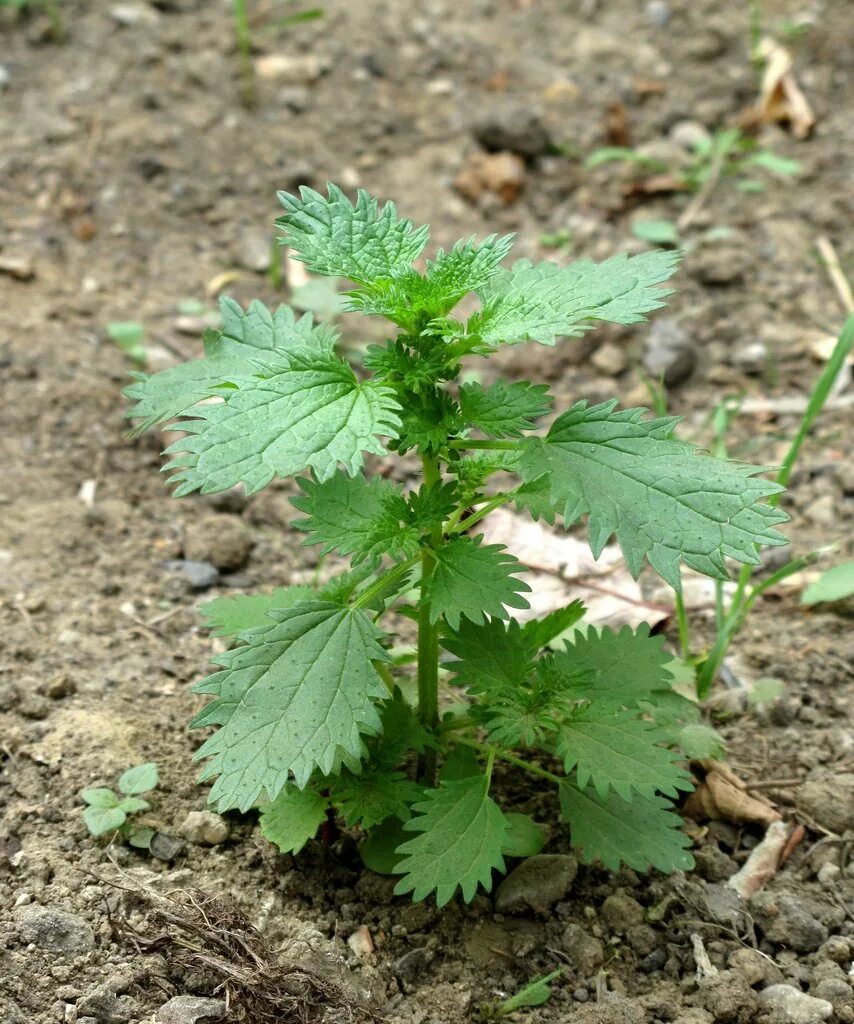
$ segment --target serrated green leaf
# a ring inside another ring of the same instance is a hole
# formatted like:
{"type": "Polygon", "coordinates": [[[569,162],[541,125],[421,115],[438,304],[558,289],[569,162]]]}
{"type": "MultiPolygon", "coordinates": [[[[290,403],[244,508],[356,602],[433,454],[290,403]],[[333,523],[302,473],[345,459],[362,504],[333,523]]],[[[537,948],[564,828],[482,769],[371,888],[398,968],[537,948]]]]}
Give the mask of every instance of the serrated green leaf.
{"type": "Polygon", "coordinates": [[[692,869],[694,860],[688,849],[692,841],[681,829],[682,822],[669,801],[662,797],[644,798],[636,795],[628,802],[613,791],[603,800],[590,789],[582,790],[568,779],[559,787],[563,820],[570,825],[572,846],[579,850],[585,863],[600,861],[607,870],[617,871],[622,864],[639,871],[647,871],[652,867],[664,872],[692,869]]]}
{"type": "Polygon", "coordinates": [[[86,807],[83,813],[83,819],[91,835],[97,837],[115,831],[126,822],[126,813],[118,807],[107,807],[90,805],[86,807]]]}
{"type": "Polygon", "coordinates": [[[551,480],[547,473],[537,478],[525,482],[513,491],[513,501],[519,511],[527,511],[534,520],[543,519],[548,525],[553,525],[558,511],[552,497],[551,480]]]}
{"type": "Polygon", "coordinates": [[[476,623],[484,622],[484,615],[502,619],[509,617],[505,606],[519,609],[529,607],[528,602],[518,595],[530,591],[530,587],[514,575],[524,571],[524,566],[501,545],[482,545],[482,535],[475,538],[456,537],[435,552],[436,565],[424,596],[429,604],[431,621],[435,622],[443,616],[452,629],[458,629],[462,615],[476,623]]]}
{"type": "Polygon", "coordinates": [[[403,829],[404,823],[398,819],[389,818],[371,830],[370,834],[360,845],[359,852],[364,865],[370,870],[382,875],[398,874],[398,866],[403,856],[396,850],[407,837],[403,829]]]}
{"type": "Polygon", "coordinates": [[[180,364],[153,375],[135,374],[136,381],[124,390],[125,396],[137,402],[128,412],[128,417],[140,421],[131,432],[135,437],[155,425],[186,414],[199,402],[217,394],[219,389],[236,377],[244,377],[255,372],[259,366],[276,364],[283,354],[294,348],[306,348],[331,355],[336,338],[335,332],[325,327],[314,325],[309,315],[297,320],[291,308],[282,305],[273,313],[259,301],[253,301],[245,312],[234,300],[224,297],[219,301],[223,324],[221,332],[213,331],[206,335],[205,358],[180,364]]]}
{"type": "Polygon", "coordinates": [[[726,746],[725,742],[719,733],[711,727],[699,722],[694,722],[680,727],[675,731],[672,739],[673,745],[679,749],[684,757],[688,759],[722,759],[726,753],[726,746]]]}
{"type": "Polygon", "coordinates": [[[482,771],[477,755],[471,747],[460,744],[453,748],[443,763],[439,773],[439,782],[454,782],[481,775],[482,771]]]}
{"type": "Polygon", "coordinates": [[[477,625],[468,618],[462,619],[457,630],[442,636],[440,641],[443,647],[459,659],[443,666],[455,674],[455,683],[474,693],[518,688],[533,669],[536,649],[525,636],[521,625],[513,618],[506,623],[492,617],[477,625]]]}
{"type": "Polygon", "coordinates": [[[336,185],[328,184],[326,197],[307,187],[301,187],[299,197],[283,192],[277,194],[286,213],[276,221],[283,230],[283,241],[310,270],[323,276],[342,276],[363,285],[371,284],[379,279],[393,277],[407,269],[427,243],[430,229],[426,226],[415,229],[411,221],[398,218],[395,204],[388,203],[380,209],[376,200],[363,190],[358,191],[354,205],[336,185]]]}
{"type": "Polygon", "coordinates": [[[522,436],[523,431],[534,429],[534,421],[548,412],[552,404],[547,385],[535,385],[525,382],[508,383],[504,381],[499,381],[487,388],[478,383],[464,383],[460,390],[460,408],[462,418],[466,425],[492,437],[498,438],[522,436]]]}
{"type": "Polygon", "coordinates": [[[119,805],[119,798],[115,792],[108,788],[94,788],[81,791],[81,797],[87,805],[100,808],[113,808],[119,805]]]}
{"type": "Polygon", "coordinates": [[[591,407],[581,401],[555,421],[544,439],[526,438],[519,470],[527,481],[550,475],[551,499],[559,506],[567,527],[587,513],[589,544],[597,558],[612,535],[616,534],[631,574],[637,578],[645,558],[674,589],[680,588],[680,562],[701,573],[717,579],[727,579],[725,556],[749,564],[758,564],[757,545],[785,545],[786,539],[774,528],[789,517],[760,499],[783,489],[757,475],[762,469],[707,456],[692,445],[671,438],[676,418],[643,420],[643,409],[615,410],[615,401],[591,407]]]}
{"type": "Polygon", "coordinates": [[[458,406],[450,395],[443,391],[435,391],[424,395],[420,400],[405,403],[400,413],[400,427],[398,433],[398,441],[392,446],[401,453],[414,449],[421,454],[428,453],[436,453],[446,443],[448,436],[458,432],[461,428],[458,406]]]}
{"type": "Polygon", "coordinates": [[[159,779],[157,767],[154,763],[145,763],[126,770],[120,777],[118,781],[118,786],[121,793],[130,796],[137,795],[152,790],[157,786],[159,779]]]}
{"type": "Polygon", "coordinates": [[[224,668],[196,685],[195,691],[214,695],[214,700],[194,719],[193,726],[219,725],[220,729],[203,744],[195,758],[212,758],[202,771],[201,780],[219,775],[209,795],[221,812],[235,807],[246,811],[264,791],[274,801],[293,773],[297,786],[304,789],[316,768],[328,775],[339,767],[342,757],[358,761],[362,751],[362,733],[375,734],[381,726],[375,703],[388,695],[371,662],[389,660],[379,641],[383,635],[362,612],[315,600],[270,614],[274,620],[268,629],[249,633],[247,645],[219,655],[213,662],[224,668]]]}
{"type": "Polygon", "coordinates": [[[505,814],[507,830],[502,851],[504,856],[523,858],[534,856],[540,852],[546,843],[546,834],[544,829],[528,815],[510,812],[505,814]]]}
{"type": "Polygon", "coordinates": [[[197,407],[198,418],[181,424],[187,435],[168,448],[167,453],[177,455],[164,469],[174,471],[171,481],[177,484],[176,495],[181,496],[196,490],[209,494],[243,483],[249,495],[267,485],[275,476],[290,477],[310,467],[321,481],[330,478],[340,462],[352,476],[360,469],[364,452],[381,455],[386,452],[377,435],[396,436],[399,422],[396,412],[398,407],[391,389],[370,383],[360,383],[349,365],[333,356],[305,351],[289,353],[278,366],[267,371],[267,375],[234,379],[233,386],[218,393],[224,403],[197,407]]]}
{"type": "Polygon", "coordinates": [[[634,792],[651,799],[657,791],[676,797],[678,790],[693,789],[690,775],[677,764],[677,756],[660,743],[667,737],[655,725],[637,717],[636,712],[604,710],[593,704],[575,711],[564,721],[559,730],[556,752],[563,760],[566,773],[575,770],[579,786],[585,790],[589,782],[600,797],[605,799],[610,789],[629,802],[634,792]]]}
{"type": "Polygon", "coordinates": [[[381,716],[382,735],[378,739],[378,749],[374,755],[375,763],[388,767],[395,767],[410,751],[419,754],[426,750],[431,741],[430,735],[420,722],[414,708],[410,705],[399,687],[395,687],[390,699],[383,705],[381,716]]]}
{"type": "Polygon", "coordinates": [[[322,483],[302,478],[297,480],[304,494],[291,499],[295,507],[306,514],[307,518],[295,521],[294,525],[310,534],[307,544],[322,544],[321,555],[334,551],[352,556],[354,565],[364,560],[377,561],[386,555],[403,561],[417,552],[419,544],[418,531],[401,521],[407,514],[406,502],[399,488],[377,476],[368,481],[361,472],[351,477],[339,471],[322,483]]]}
{"type": "Polygon", "coordinates": [[[298,789],[292,786],[285,786],[274,800],[262,808],[260,814],[261,833],[283,853],[297,853],[313,838],[326,819],[329,801],[312,788],[298,789]]]}
{"type": "Polygon", "coordinates": [[[411,807],[423,796],[424,788],[411,780],[402,771],[368,770],[358,775],[346,773],[334,782],[332,789],[332,800],[340,810],[349,828],[359,824],[367,830],[390,818],[406,821],[411,817],[411,807]]]}
{"type": "Polygon", "coordinates": [[[554,610],[542,618],[530,620],[523,625],[523,638],[531,647],[535,651],[542,649],[582,619],[586,612],[586,608],[582,601],[574,600],[565,606],[554,610]]]}
{"type": "Polygon", "coordinates": [[[493,870],[504,871],[502,851],[507,835],[506,819],[498,806],[488,795],[489,781],[487,776],[482,774],[457,781],[441,783],[439,788],[426,791],[424,799],[413,808],[419,814],[404,825],[404,831],[420,833],[397,848],[404,856],[396,870],[405,876],[395,886],[395,895],[411,893],[414,901],[425,899],[431,892],[435,892],[438,907],[446,905],[459,887],[466,902],[471,902],[479,885],[490,891],[493,870]]]}
{"type": "Polygon", "coordinates": [[[465,328],[465,335],[490,348],[502,343],[512,344],[530,340],[553,346],[557,336],[576,336],[589,329],[591,320],[603,320],[626,325],[641,322],[646,314],[661,307],[670,291],[658,287],[675,273],[679,256],[674,252],[654,251],[633,256],[617,255],[600,264],[581,259],[565,268],[548,261],[534,265],[526,260],[519,260],[510,271],[499,271],[480,291],[483,309],[471,317],[465,328]]]}
{"type": "Polygon", "coordinates": [[[843,600],[854,595],[854,561],[840,564],[826,571],[816,580],[805,589],[801,598],[801,604],[806,605],[843,600]]]}
{"type": "Polygon", "coordinates": [[[204,603],[199,608],[206,627],[213,636],[221,636],[236,637],[243,633],[256,628],[267,628],[270,624],[269,612],[289,608],[302,601],[311,599],[316,595],[311,587],[294,585],[276,588],[269,594],[238,595],[219,597],[204,603]]]}

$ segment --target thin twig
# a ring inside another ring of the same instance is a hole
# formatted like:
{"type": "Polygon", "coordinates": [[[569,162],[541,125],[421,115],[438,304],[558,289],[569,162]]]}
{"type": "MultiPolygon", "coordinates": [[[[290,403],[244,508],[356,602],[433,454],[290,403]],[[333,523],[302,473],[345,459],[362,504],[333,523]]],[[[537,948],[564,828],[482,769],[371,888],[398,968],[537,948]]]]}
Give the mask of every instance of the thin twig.
{"type": "Polygon", "coordinates": [[[843,271],[836,251],[830,240],[825,236],[820,236],[816,242],[816,246],[825,268],[846,312],[850,313],[854,312],[854,293],[843,271]]]}
{"type": "Polygon", "coordinates": [[[688,228],[694,221],[714,191],[720,179],[725,160],[728,154],[725,148],[721,148],[714,158],[710,167],[709,174],[703,185],[677,220],[677,227],[681,232],[688,228]]]}

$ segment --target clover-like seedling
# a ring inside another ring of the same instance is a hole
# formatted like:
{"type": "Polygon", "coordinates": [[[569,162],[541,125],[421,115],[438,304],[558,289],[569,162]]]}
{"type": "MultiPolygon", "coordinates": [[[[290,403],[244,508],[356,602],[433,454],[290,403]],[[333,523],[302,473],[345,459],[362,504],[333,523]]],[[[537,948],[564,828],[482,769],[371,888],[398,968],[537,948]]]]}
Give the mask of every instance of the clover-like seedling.
{"type": "Polygon", "coordinates": [[[128,769],[118,779],[118,793],[108,787],[82,790],[81,796],[87,806],[83,812],[83,819],[91,835],[97,837],[108,834],[117,834],[131,845],[146,849],[154,832],[151,828],[136,825],[129,821],[130,816],[149,809],[150,804],[140,796],[154,789],[159,782],[157,766],[152,763],[146,763],[128,769]]]}
{"type": "Polygon", "coordinates": [[[447,903],[459,888],[467,902],[514,858],[535,854],[546,842],[546,831],[528,816],[498,802],[495,765],[530,773],[536,784],[552,790],[555,810],[584,861],[643,870],[689,868],[693,859],[673,801],[691,786],[679,739],[697,719],[696,707],[676,694],[663,639],[644,625],[615,631],[583,623],[580,601],[532,618],[521,564],[502,545],[486,543],[475,527],[501,504],[569,528],[585,517],[594,556],[615,535],[634,577],[647,564],[678,590],[682,563],[715,579],[727,579],[726,559],[757,564],[759,546],[785,543],[776,528],[786,517],[762,499],[780,489],[753,467],[716,458],[673,436],[679,419],[580,400],[534,432],[554,403],[545,385],[525,381],[458,384],[463,358],[487,357],[507,345],[578,337],[597,321],[635,325],[663,303],[679,254],[662,250],[569,264],[518,262],[504,269],[512,236],[463,240],[416,267],[429,234],[361,191],[354,203],[331,184],[326,196],[304,187],[298,196],[283,194],[282,239],[314,274],[350,279],[349,310],[387,318],[393,336],[367,349],[362,374],[336,353],[337,333],[287,308],[222,301],[222,329],[206,336],[204,358],[135,381],[128,389],[139,431],[169,421],[182,432],[166,468],[179,495],[219,492],[241,484],[251,495],[278,479],[296,477],[300,492],[293,499],[307,543],[350,560],[350,568],[316,590],[300,586],[216,599],[204,609],[209,625],[233,647],[214,659],[218,669],[194,688],[210,698],[193,725],[213,729],[198,752],[218,810],[261,808],[261,831],[283,851],[296,852],[332,819],[366,834],[360,850],[368,867],[400,875],[395,891],[447,903]],[[365,471],[365,456],[408,456],[412,487],[365,471]],[[417,633],[417,667],[391,639],[411,622],[417,633]],[[460,301],[473,292],[480,307],[465,320],[453,315],[460,301]]]}

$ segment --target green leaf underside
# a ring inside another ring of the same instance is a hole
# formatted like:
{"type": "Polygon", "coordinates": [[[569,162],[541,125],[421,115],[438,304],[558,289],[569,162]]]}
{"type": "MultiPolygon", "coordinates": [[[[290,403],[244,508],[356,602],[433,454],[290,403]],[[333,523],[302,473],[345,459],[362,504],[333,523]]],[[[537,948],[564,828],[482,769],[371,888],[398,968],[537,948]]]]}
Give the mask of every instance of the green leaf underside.
{"type": "Polygon", "coordinates": [[[534,421],[548,412],[551,406],[551,398],[546,385],[533,385],[526,382],[510,383],[499,381],[487,388],[478,383],[464,383],[460,390],[460,408],[462,417],[466,425],[494,438],[519,437],[524,431],[534,429],[534,421]]]}
{"type": "Polygon", "coordinates": [[[498,271],[479,292],[484,308],[471,317],[465,328],[465,336],[477,338],[482,344],[493,347],[501,343],[516,343],[531,340],[552,346],[558,336],[577,336],[590,328],[589,320],[601,320],[627,325],[643,321],[646,314],[661,307],[670,290],[658,287],[675,273],[679,256],[674,252],[654,251],[633,256],[617,255],[598,265],[583,259],[565,268],[548,261],[534,265],[526,260],[519,260],[510,271],[498,271]]]}
{"type": "Polygon", "coordinates": [[[358,191],[354,205],[336,185],[327,184],[327,197],[309,188],[301,187],[299,197],[283,192],[277,194],[286,213],[276,221],[283,231],[282,241],[293,249],[296,256],[314,273],[324,276],[342,276],[361,284],[370,284],[378,279],[392,277],[406,270],[422,251],[428,240],[429,228],[425,226],[415,229],[410,220],[398,218],[395,204],[388,203],[380,209],[376,200],[363,190],[358,191]]]}
{"type": "Polygon", "coordinates": [[[121,793],[128,796],[137,795],[154,789],[159,782],[158,769],[154,763],[145,763],[126,770],[120,777],[118,781],[118,786],[121,793]]]}
{"type": "Polygon", "coordinates": [[[329,801],[311,788],[301,790],[291,786],[285,786],[275,800],[261,808],[260,825],[262,834],[283,853],[298,853],[315,834],[326,819],[329,801]]]}
{"type": "Polygon", "coordinates": [[[84,821],[91,835],[96,837],[110,832],[114,832],[126,822],[126,812],[118,807],[108,807],[91,805],[86,807],[83,813],[84,821]]]}
{"type": "Polygon", "coordinates": [[[690,775],[677,764],[677,755],[659,744],[667,737],[656,726],[637,717],[634,711],[608,711],[590,704],[572,714],[560,727],[556,752],[563,760],[566,773],[575,770],[578,784],[584,790],[589,782],[599,797],[606,798],[610,789],[629,802],[634,792],[651,799],[658,790],[674,798],[679,790],[690,790],[692,786],[690,775]]]}
{"type": "Polygon", "coordinates": [[[616,401],[593,406],[581,401],[557,419],[544,439],[524,439],[520,471],[529,482],[549,474],[551,500],[559,507],[567,528],[587,513],[589,544],[596,558],[615,533],[630,571],[637,578],[645,558],[672,587],[679,589],[679,562],[715,579],[728,579],[724,556],[749,564],[759,563],[756,545],[781,545],[787,541],[774,527],[789,517],[760,499],[783,488],[756,475],[762,468],[711,458],[689,444],[670,437],[676,418],[643,420],[644,409],[615,410],[616,401]]]}
{"type": "Polygon", "coordinates": [[[81,796],[86,804],[94,807],[103,808],[109,808],[116,807],[119,802],[119,798],[113,790],[106,788],[94,788],[82,791],[81,796]]]}
{"type": "Polygon", "coordinates": [[[259,301],[253,301],[245,312],[231,299],[224,297],[219,301],[223,324],[221,332],[211,332],[206,339],[204,358],[183,363],[153,375],[135,374],[136,381],[125,389],[124,394],[137,402],[126,415],[140,421],[131,432],[135,437],[155,425],[184,415],[199,402],[217,394],[219,389],[236,377],[245,377],[257,371],[259,366],[275,364],[289,349],[304,348],[330,354],[336,339],[336,333],[327,327],[314,325],[310,314],[297,320],[290,307],[282,305],[273,313],[259,301]]]}
{"type": "Polygon", "coordinates": [[[390,818],[396,818],[404,822],[411,817],[411,806],[423,797],[424,788],[413,782],[401,771],[369,770],[360,775],[345,773],[334,784],[332,792],[334,801],[349,828],[359,824],[367,830],[390,818]]]}
{"type": "Polygon", "coordinates": [[[468,619],[462,619],[458,629],[441,637],[442,646],[460,660],[444,665],[455,674],[455,683],[475,693],[490,690],[495,691],[518,688],[533,668],[536,649],[524,637],[523,629],[514,618],[505,623],[493,617],[478,625],[468,619]]]}
{"type": "Polygon", "coordinates": [[[235,379],[234,386],[219,392],[224,402],[196,407],[198,418],[181,423],[188,434],[167,449],[167,454],[178,454],[167,466],[179,497],[198,489],[203,493],[222,491],[243,482],[249,495],[265,486],[276,476],[289,477],[311,468],[321,481],[328,479],[342,463],[351,475],[359,471],[364,452],[381,455],[386,451],[376,435],[396,436],[398,424],[397,405],[391,389],[370,382],[360,383],[350,367],[334,356],[305,351],[291,352],[268,375],[235,379]]]}
{"type": "Polygon", "coordinates": [[[322,483],[305,479],[298,480],[304,494],[291,500],[295,507],[307,515],[307,519],[296,521],[294,525],[310,534],[306,544],[322,544],[321,555],[336,551],[343,555],[352,555],[354,565],[367,559],[374,561],[386,555],[403,560],[418,551],[418,532],[402,524],[401,520],[406,514],[406,505],[403,497],[396,485],[377,477],[368,480],[360,473],[351,477],[339,471],[322,483]]]}
{"type": "Polygon", "coordinates": [[[268,594],[239,595],[218,597],[201,605],[199,610],[211,635],[235,637],[257,628],[268,628],[271,622],[269,615],[270,611],[283,610],[313,597],[314,591],[308,586],[295,585],[276,588],[268,594]]]}
{"type": "Polygon", "coordinates": [[[539,853],[544,846],[547,838],[544,829],[529,816],[525,814],[511,812],[505,814],[507,829],[502,850],[503,856],[522,857],[530,857],[539,853]]]}
{"type": "Polygon", "coordinates": [[[404,831],[420,833],[397,848],[404,856],[395,869],[404,876],[395,886],[395,895],[412,892],[413,901],[422,900],[434,891],[439,908],[447,904],[459,886],[466,902],[471,902],[479,885],[491,890],[493,870],[504,872],[503,850],[507,834],[507,822],[499,807],[488,795],[489,779],[483,774],[451,782],[442,782],[439,788],[427,791],[423,801],[415,805],[416,816],[405,824],[404,831]]]}
{"type": "Polygon", "coordinates": [[[645,798],[635,795],[629,803],[613,791],[604,800],[590,789],[581,790],[569,780],[561,785],[560,796],[563,819],[570,825],[572,845],[580,851],[585,864],[599,860],[606,869],[616,872],[622,864],[642,872],[654,868],[664,872],[692,869],[695,860],[688,849],[691,841],[681,829],[681,820],[668,800],[662,797],[645,798]]]}
{"type": "Polygon", "coordinates": [[[363,613],[318,600],[270,613],[273,623],[248,635],[248,644],[218,656],[213,662],[224,668],[198,683],[194,691],[215,696],[193,721],[193,727],[216,725],[221,727],[200,747],[195,759],[211,758],[200,775],[201,781],[218,775],[209,798],[222,811],[235,807],[245,812],[264,791],[274,801],[292,774],[299,788],[305,788],[314,769],[327,775],[339,768],[342,758],[359,761],[362,751],[361,735],[378,733],[381,722],[374,702],[388,695],[371,662],[389,660],[379,641],[382,634],[363,613]]]}
{"type": "Polygon", "coordinates": [[[443,615],[452,629],[458,629],[462,615],[477,623],[484,622],[484,615],[502,619],[509,617],[505,605],[519,609],[529,608],[528,602],[518,595],[530,591],[530,587],[513,575],[524,571],[524,566],[501,545],[482,545],[482,535],[475,538],[463,537],[454,538],[435,552],[436,566],[425,596],[429,604],[431,621],[436,622],[443,615]]]}

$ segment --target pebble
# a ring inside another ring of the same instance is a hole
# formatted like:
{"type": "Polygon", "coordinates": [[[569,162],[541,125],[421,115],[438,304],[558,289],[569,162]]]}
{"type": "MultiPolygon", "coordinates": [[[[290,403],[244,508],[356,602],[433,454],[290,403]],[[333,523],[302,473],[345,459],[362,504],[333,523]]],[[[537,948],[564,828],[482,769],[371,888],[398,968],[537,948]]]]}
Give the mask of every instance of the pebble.
{"type": "Polygon", "coordinates": [[[530,159],[547,154],[553,150],[553,141],[538,113],[527,106],[520,106],[512,103],[495,107],[475,122],[471,131],[482,147],[492,153],[506,151],[530,159]]]}
{"type": "Polygon", "coordinates": [[[154,1017],[154,1024],[205,1024],[209,1021],[217,1021],[225,1018],[227,1011],[227,1004],[222,1000],[190,995],[180,995],[171,999],[157,1010],[154,1017]]]}
{"type": "Polygon", "coordinates": [[[601,909],[601,916],[604,923],[611,931],[620,934],[624,934],[631,928],[644,922],[644,911],[642,906],[632,897],[624,893],[616,892],[606,898],[601,909]]]}
{"type": "Polygon", "coordinates": [[[757,950],[747,947],[743,947],[735,950],[731,953],[727,961],[728,966],[739,973],[752,987],[762,983],[773,983],[782,979],[782,974],[772,960],[757,950]]]}
{"type": "Polygon", "coordinates": [[[687,268],[692,275],[703,284],[715,287],[725,287],[741,283],[744,279],[751,262],[752,257],[749,247],[745,244],[735,244],[728,241],[720,243],[709,243],[698,246],[687,260],[687,268]]]}
{"type": "MultiPolygon", "coordinates": [[[[838,834],[854,828],[854,773],[841,773],[825,779],[809,779],[801,787],[797,795],[798,806],[805,811],[817,822],[825,828],[838,834]]],[[[834,514],[838,515],[838,507],[834,514]]]]}
{"type": "Polygon", "coordinates": [[[253,545],[252,533],[243,521],[235,516],[220,514],[208,514],[188,525],[185,535],[183,548],[185,557],[188,561],[209,562],[219,570],[234,571],[245,565],[253,545]]]}
{"type": "Polygon", "coordinates": [[[244,231],[239,240],[236,254],[239,265],[251,271],[262,273],[268,270],[272,257],[272,251],[273,243],[269,233],[253,229],[244,231]]]}
{"type": "Polygon", "coordinates": [[[118,24],[124,27],[133,27],[139,25],[154,25],[159,21],[159,15],[155,10],[146,4],[138,3],[121,3],[113,5],[110,9],[110,17],[118,24]]]}
{"type": "Polygon", "coordinates": [[[510,205],[517,199],[525,183],[526,176],[524,163],[518,155],[510,152],[502,152],[491,154],[473,152],[454,179],[454,187],[463,197],[474,202],[489,194],[496,195],[504,205],[510,205]]]}
{"type": "Polygon", "coordinates": [[[747,1024],[753,1020],[758,1003],[756,994],[741,975],[731,970],[725,970],[700,982],[698,996],[701,1007],[712,1014],[714,1021],[723,1024],[747,1024]]]}
{"type": "Polygon", "coordinates": [[[646,337],[643,360],[646,371],[655,381],[663,377],[665,385],[672,386],[685,380],[692,372],[696,364],[696,352],[692,341],[687,331],[673,318],[663,317],[654,321],[646,337]]]}
{"type": "Polygon", "coordinates": [[[733,354],[732,361],[735,366],[743,372],[749,375],[758,375],[764,372],[768,365],[768,349],[762,341],[754,341],[739,347],[733,354]]]}
{"type": "Polygon", "coordinates": [[[571,1018],[573,1024],[644,1024],[646,1016],[643,1010],[634,1002],[614,993],[607,993],[601,1001],[594,1003],[587,1003],[573,1010],[571,1018]]]}
{"type": "Polygon", "coordinates": [[[140,1016],[142,1010],[136,1000],[126,995],[118,995],[113,986],[108,983],[98,986],[81,999],[77,1006],[78,1012],[94,1018],[101,1024],[126,1024],[131,1020],[140,1016]]]}
{"type": "Polygon", "coordinates": [[[175,859],[185,846],[184,840],[164,832],[157,831],[153,836],[148,848],[151,855],[160,860],[168,862],[175,859]]]}
{"type": "Polygon", "coordinates": [[[369,929],[366,925],[362,925],[355,930],[347,939],[347,943],[349,947],[356,956],[362,958],[373,954],[375,947],[369,929]]]}
{"type": "Polygon", "coordinates": [[[183,822],[177,830],[179,835],[191,842],[211,846],[220,844],[226,841],[229,835],[229,826],[223,817],[206,810],[189,812],[183,822]]]}
{"type": "Polygon", "coordinates": [[[281,83],[291,85],[306,85],[314,83],[329,70],[328,62],[313,54],[293,55],[273,53],[260,56],[255,60],[256,73],[263,79],[274,80],[281,83]]]}
{"type": "Polygon", "coordinates": [[[181,572],[194,590],[203,591],[213,586],[218,582],[220,574],[217,568],[209,562],[180,559],[170,561],[166,563],[167,568],[181,572]]]}
{"type": "Polygon", "coordinates": [[[592,977],[604,963],[605,951],[602,941],[586,932],[579,924],[571,923],[566,927],[561,940],[562,947],[567,954],[571,965],[582,978],[592,977]]]}
{"type": "Polygon", "coordinates": [[[410,950],[394,961],[393,968],[395,976],[403,983],[410,984],[426,971],[430,963],[431,955],[425,947],[417,947],[410,950]]]}
{"type": "Polygon", "coordinates": [[[300,85],[286,86],[281,89],[278,94],[278,102],[293,113],[297,114],[302,113],[308,108],[311,96],[310,92],[306,86],[300,85]]]}
{"type": "Polygon", "coordinates": [[[628,358],[624,347],[614,343],[606,342],[597,349],[591,358],[592,365],[601,372],[609,376],[617,376],[624,372],[628,365],[628,358]]]}
{"type": "Polygon", "coordinates": [[[39,906],[27,906],[15,914],[21,934],[26,942],[32,943],[41,949],[71,955],[78,955],[93,949],[95,944],[94,933],[90,925],[83,919],[76,915],[39,906]]]}
{"type": "Polygon", "coordinates": [[[777,893],[764,890],[756,894],[750,901],[750,909],[756,922],[768,940],[793,950],[804,953],[816,951],[828,937],[826,926],[813,916],[798,897],[789,893],[777,893]]]}
{"type": "Polygon", "coordinates": [[[826,1000],[813,997],[790,985],[777,984],[763,990],[759,995],[760,1005],[773,1013],[775,1024],[820,1024],[833,1015],[833,1005],[826,1000]]]}
{"type": "Polygon", "coordinates": [[[566,897],[577,874],[578,868],[577,860],[572,855],[540,854],[527,859],[517,866],[499,885],[495,900],[496,909],[501,913],[523,913],[530,909],[542,914],[547,914],[553,905],[566,897]]]}
{"type": "Polygon", "coordinates": [[[6,65],[0,64],[0,90],[6,89],[11,79],[11,75],[6,65]]]}
{"type": "Polygon", "coordinates": [[[17,280],[24,281],[29,281],[35,277],[35,269],[32,259],[26,255],[9,254],[0,254],[0,274],[5,274],[17,280]]]}
{"type": "Polygon", "coordinates": [[[665,0],[649,0],[645,7],[645,14],[648,21],[655,27],[660,28],[665,26],[670,20],[672,13],[670,6],[665,0]]]}
{"type": "Polygon", "coordinates": [[[700,122],[693,120],[683,120],[674,124],[670,130],[669,135],[670,139],[686,150],[693,151],[699,146],[710,141],[709,131],[700,122]]]}

